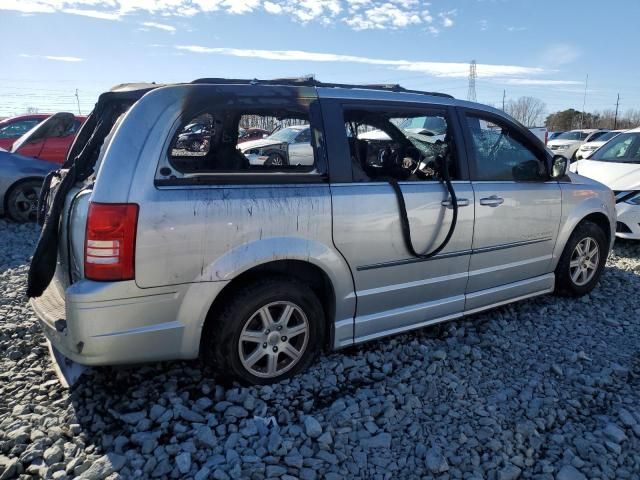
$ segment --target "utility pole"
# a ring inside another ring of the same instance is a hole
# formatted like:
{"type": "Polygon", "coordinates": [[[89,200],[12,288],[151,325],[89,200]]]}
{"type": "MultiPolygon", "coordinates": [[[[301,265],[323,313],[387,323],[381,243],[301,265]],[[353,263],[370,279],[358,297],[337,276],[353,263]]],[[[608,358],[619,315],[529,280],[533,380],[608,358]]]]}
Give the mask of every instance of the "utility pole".
{"type": "Polygon", "coordinates": [[[620,97],[619,92],[617,96],[615,115],[614,120],[614,131],[617,127],[617,120],[619,105],[620,97]]]}
{"type": "Polygon", "coordinates": [[[585,82],[585,88],[583,102],[582,114],[581,115],[580,129],[584,128],[583,127],[584,116],[586,103],[587,90],[588,82],[588,74],[587,74],[585,82]]]}
{"type": "Polygon", "coordinates": [[[79,98],[79,95],[77,87],[75,90],[75,96],[77,101],[78,113],[80,116],[81,114],[79,98]]]}
{"type": "Polygon", "coordinates": [[[469,79],[469,84],[468,91],[467,100],[475,102],[476,100],[476,89],[475,89],[477,74],[476,65],[476,61],[472,60],[470,64],[469,79]]]}
{"type": "Polygon", "coordinates": [[[503,90],[502,106],[502,110],[505,111],[505,102],[506,94],[506,90],[503,90]]]}

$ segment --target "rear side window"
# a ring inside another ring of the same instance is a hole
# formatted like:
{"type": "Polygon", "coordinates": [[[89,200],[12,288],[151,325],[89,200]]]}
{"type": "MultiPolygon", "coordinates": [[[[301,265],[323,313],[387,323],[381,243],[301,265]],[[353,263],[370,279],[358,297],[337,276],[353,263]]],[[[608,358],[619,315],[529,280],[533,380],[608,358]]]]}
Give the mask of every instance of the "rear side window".
{"type": "Polygon", "coordinates": [[[168,154],[170,165],[180,173],[193,173],[200,172],[249,174],[254,173],[307,173],[316,171],[313,136],[308,111],[302,106],[275,109],[261,108],[239,108],[226,106],[218,108],[212,108],[187,118],[173,136],[168,154]]]}
{"type": "Polygon", "coordinates": [[[494,118],[468,114],[466,118],[471,140],[475,171],[471,179],[481,181],[546,181],[548,176],[544,158],[533,147],[526,144],[517,131],[506,123],[494,118]]]}
{"type": "Polygon", "coordinates": [[[0,128],[0,138],[18,138],[38,124],[43,120],[37,119],[31,119],[11,123],[0,128]]]}

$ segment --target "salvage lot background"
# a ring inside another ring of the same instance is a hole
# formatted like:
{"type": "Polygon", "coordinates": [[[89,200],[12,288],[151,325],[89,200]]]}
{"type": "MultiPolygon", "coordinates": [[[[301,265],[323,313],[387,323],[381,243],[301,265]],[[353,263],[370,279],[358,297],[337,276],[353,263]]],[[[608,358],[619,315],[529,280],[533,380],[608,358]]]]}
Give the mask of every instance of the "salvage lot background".
{"type": "Polygon", "coordinates": [[[25,475],[50,478],[82,477],[227,478],[419,478],[423,477],[513,479],[637,478],[640,471],[640,322],[638,318],[640,277],[640,244],[618,241],[599,285],[591,295],[575,300],[547,296],[523,302],[458,321],[323,356],[308,372],[273,387],[245,388],[217,384],[196,362],[176,362],[124,368],[93,369],[71,392],[60,387],[53,372],[42,333],[24,297],[28,262],[38,235],[37,226],[0,222],[0,480],[25,475]]]}

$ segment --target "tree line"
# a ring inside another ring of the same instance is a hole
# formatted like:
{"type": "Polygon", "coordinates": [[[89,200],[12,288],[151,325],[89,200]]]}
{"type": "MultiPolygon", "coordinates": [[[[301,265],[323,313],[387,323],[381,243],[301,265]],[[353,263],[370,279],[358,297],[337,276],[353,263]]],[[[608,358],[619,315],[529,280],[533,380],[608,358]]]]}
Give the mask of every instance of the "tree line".
{"type": "Polygon", "coordinates": [[[640,109],[630,109],[624,112],[618,112],[617,117],[614,109],[606,109],[601,111],[587,112],[582,112],[572,108],[552,113],[545,116],[546,110],[546,104],[538,98],[528,96],[524,96],[514,100],[507,101],[504,106],[504,111],[527,127],[531,127],[544,125],[549,131],[565,131],[583,128],[622,129],[634,128],[640,126],[640,109]]]}

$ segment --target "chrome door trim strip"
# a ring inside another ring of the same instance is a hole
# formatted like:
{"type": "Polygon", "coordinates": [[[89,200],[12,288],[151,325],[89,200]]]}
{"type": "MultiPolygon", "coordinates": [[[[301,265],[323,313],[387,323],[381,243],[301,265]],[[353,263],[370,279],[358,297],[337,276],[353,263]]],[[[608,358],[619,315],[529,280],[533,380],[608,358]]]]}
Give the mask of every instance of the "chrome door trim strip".
{"type": "Polygon", "coordinates": [[[474,254],[484,253],[511,248],[545,242],[554,239],[551,237],[544,237],[536,239],[527,240],[474,249],[469,249],[451,252],[442,253],[430,258],[419,258],[419,257],[378,263],[360,266],[355,269],[358,271],[363,271],[375,269],[409,264],[414,263],[436,260],[474,254]]]}

